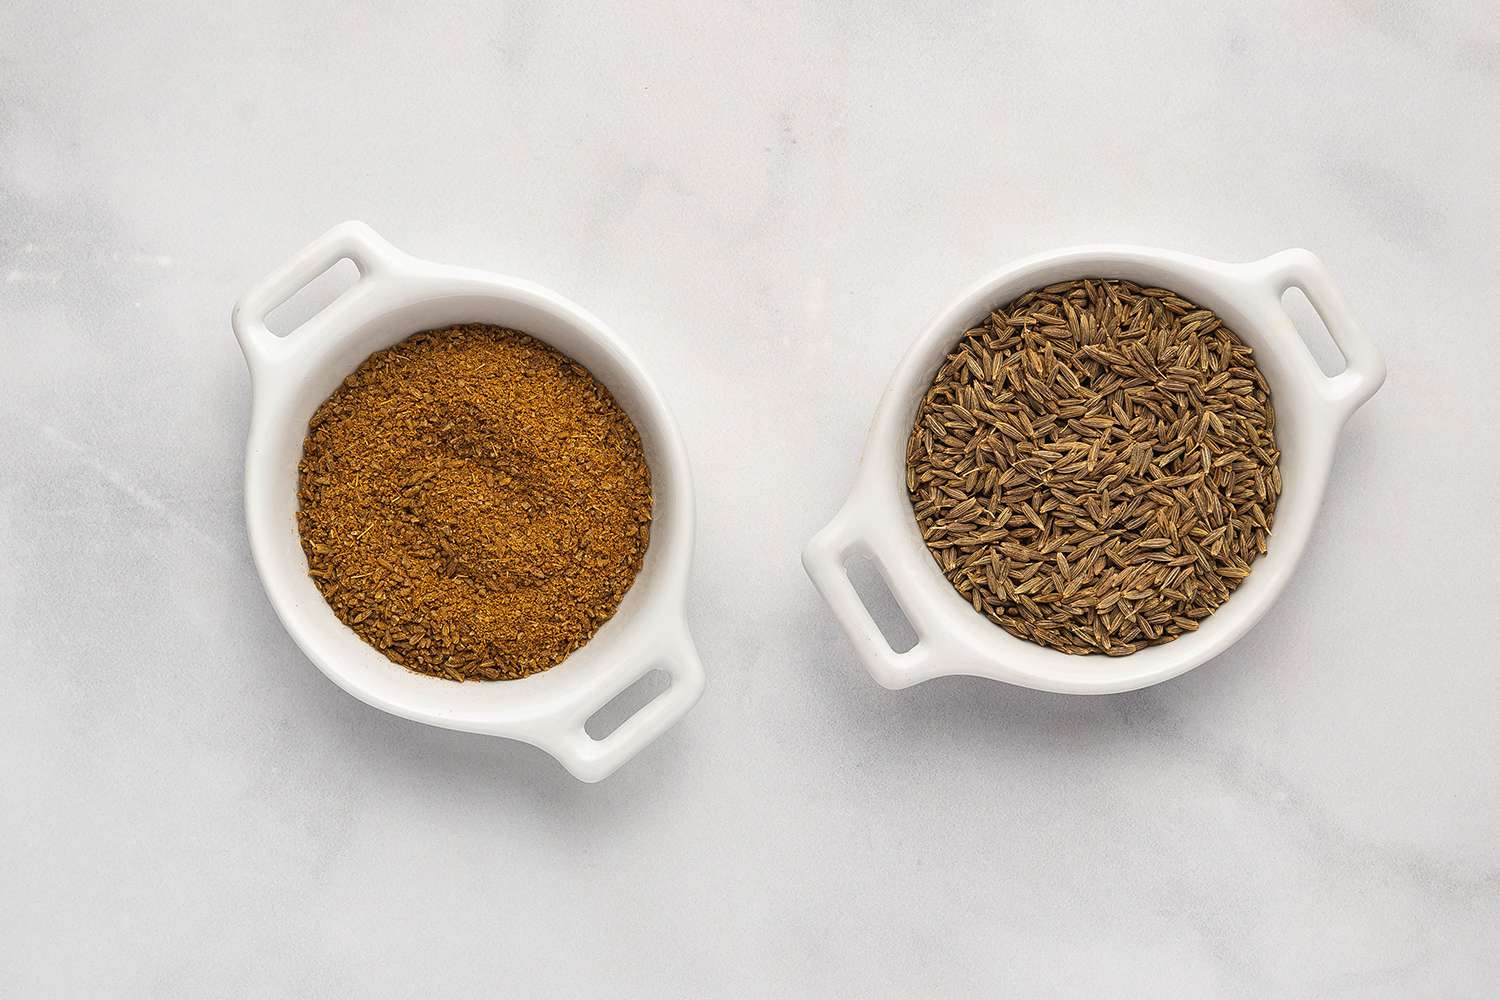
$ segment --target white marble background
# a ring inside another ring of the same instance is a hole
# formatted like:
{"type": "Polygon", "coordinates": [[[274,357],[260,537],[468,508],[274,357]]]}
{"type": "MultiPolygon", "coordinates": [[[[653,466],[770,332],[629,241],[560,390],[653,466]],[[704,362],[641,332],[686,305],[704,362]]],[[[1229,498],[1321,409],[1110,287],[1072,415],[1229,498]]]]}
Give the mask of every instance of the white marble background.
{"type": "Polygon", "coordinates": [[[0,995],[975,996],[1493,997],[1500,982],[1500,668],[1495,631],[1500,412],[1496,389],[1500,38],[1494,5],[1386,2],[1095,4],[316,4],[267,1],[230,4],[4,4],[0,27],[0,995]],[[1281,604],[1237,648],[1179,681],[1125,696],[1079,700],[954,678],[891,694],[869,682],[800,570],[798,548],[839,505],[882,382],[924,320],[971,282],[1016,255],[1097,239],[1135,241],[1241,260],[1300,244],[1319,252],[1390,361],[1389,384],[1350,424],[1314,542],[1281,604]],[[680,417],[701,491],[692,617],[711,682],[697,710],[609,781],[588,787],[530,747],[417,726],[364,707],[328,683],[287,639],[258,587],[241,523],[240,463],[250,397],[227,318],[238,292],[331,224],[352,216],[419,256],[519,273],[578,299],[633,341],[680,417]]]}

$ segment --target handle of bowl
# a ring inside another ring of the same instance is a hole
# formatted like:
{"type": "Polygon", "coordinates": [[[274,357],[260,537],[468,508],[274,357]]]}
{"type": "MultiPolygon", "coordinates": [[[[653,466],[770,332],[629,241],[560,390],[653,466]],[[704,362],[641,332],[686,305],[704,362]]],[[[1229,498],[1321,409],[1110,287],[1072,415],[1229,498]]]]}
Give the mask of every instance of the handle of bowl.
{"type": "Polygon", "coordinates": [[[859,517],[847,506],[805,546],[802,556],[804,569],[854,647],[856,653],[874,679],[884,687],[892,689],[907,687],[933,675],[934,653],[930,639],[915,616],[903,605],[902,609],[918,635],[917,644],[904,652],[896,652],[888,643],[849,578],[845,563],[855,553],[864,553],[876,562],[894,597],[896,592],[884,563],[861,529],[859,517]]]}
{"type": "Polygon", "coordinates": [[[625,684],[573,716],[559,729],[545,735],[537,741],[552,754],[576,777],[587,782],[597,782],[608,776],[660,736],[692,708],[701,695],[705,684],[704,671],[689,632],[683,622],[673,631],[672,638],[645,661],[641,670],[625,684]],[[670,676],[670,685],[605,737],[595,741],[583,728],[591,716],[652,669],[664,670],[670,676]]]}
{"type": "Polygon", "coordinates": [[[290,356],[296,350],[296,342],[316,334],[318,328],[334,323],[368,294],[372,282],[399,269],[408,258],[361,221],[346,221],[327,231],[247,291],[234,306],[231,319],[232,329],[253,373],[265,369],[290,356]],[[334,301],[288,336],[276,336],[265,326],[266,315],[343,258],[352,260],[361,278],[334,301]]]}
{"type": "Polygon", "coordinates": [[[1279,305],[1284,292],[1294,287],[1302,291],[1317,312],[1346,361],[1346,369],[1335,376],[1326,376],[1315,370],[1322,393],[1346,418],[1378,390],[1386,378],[1386,367],[1382,354],[1349,310],[1322,261],[1313,253],[1304,249],[1289,249],[1258,262],[1255,266],[1279,305]]]}

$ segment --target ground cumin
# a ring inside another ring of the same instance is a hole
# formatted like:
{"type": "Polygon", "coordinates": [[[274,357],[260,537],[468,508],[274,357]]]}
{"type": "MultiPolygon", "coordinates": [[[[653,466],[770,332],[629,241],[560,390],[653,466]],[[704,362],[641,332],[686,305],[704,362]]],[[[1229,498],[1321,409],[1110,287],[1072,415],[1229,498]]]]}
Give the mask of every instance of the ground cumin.
{"type": "Polygon", "coordinates": [[[609,393],[581,365],[521,332],[472,324],[419,333],[370,357],[319,407],[310,421],[299,470],[298,525],[311,576],[338,618],[393,661],[416,671],[458,680],[515,679],[550,668],[586,642],[616,610],[642,564],[649,540],[652,484],[637,430],[609,393]]]}

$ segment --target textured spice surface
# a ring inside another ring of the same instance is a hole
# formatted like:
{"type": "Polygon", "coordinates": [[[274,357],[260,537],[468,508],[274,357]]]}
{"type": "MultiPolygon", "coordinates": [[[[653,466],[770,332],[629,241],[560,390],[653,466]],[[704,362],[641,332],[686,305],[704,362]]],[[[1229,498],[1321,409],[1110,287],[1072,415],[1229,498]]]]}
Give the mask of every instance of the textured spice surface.
{"type": "Polygon", "coordinates": [[[611,396],[581,365],[523,333],[484,325],[466,325],[417,334],[363,362],[313,414],[299,470],[299,528],[311,575],[337,616],[372,646],[411,670],[457,679],[517,679],[554,666],[589,639],[615,612],[641,566],[649,541],[652,485],[637,429],[611,396]]]}
{"type": "Polygon", "coordinates": [[[975,609],[1018,637],[1070,653],[1127,654],[1190,632],[1227,599],[1264,553],[1281,486],[1270,392],[1246,345],[1211,312],[1167,290],[1111,280],[1081,279],[1025,293],[964,334],[920,404],[908,444],[907,486],[922,536],[945,576],[975,609]]]}

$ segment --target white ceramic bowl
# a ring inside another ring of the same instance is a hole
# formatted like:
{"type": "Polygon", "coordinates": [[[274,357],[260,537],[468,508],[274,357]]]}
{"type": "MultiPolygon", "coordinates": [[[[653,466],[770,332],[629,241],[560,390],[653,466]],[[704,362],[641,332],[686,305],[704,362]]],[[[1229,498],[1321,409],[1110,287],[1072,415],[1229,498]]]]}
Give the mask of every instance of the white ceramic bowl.
{"type": "Polygon", "coordinates": [[[269,599],[293,639],[324,673],[347,692],[387,712],[431,725],[522,740],[548,751],[578,778],[592,782],[607,776],[680,718],[700,697],[705,678],[683,615],[693,538],[693,499],[686,454],[677,429],[659,393],[627,349],[600,321],[560,296],[523,280],[425,262],[397,250],[360,222],[349,222],[329,231],[243,296],[233,311],[232,325],[250,370],[254,400],[245,471],[246,514],[252,552],[269,599]],[[639,429],[652,475],[655,506],[651,542],[642,569],[617,612],[588,643],[550,670],[515,681],[460,683],[417,674],[391,662],[338,620],[308,576],[295,519],[297,470],[309,418],[345,377],[369,355],[416,332],[463,322],[492,323],[526,331],[582,363],[611,391],[639,429]],[[265,315],[343,257],[354,261],[359,280],[324,310],[282,338],[268,332],[265,315]],[[590,738],[583,725],[592,714],[654,667],[670,674],[670,685],[601,741],[590,738]]]}
{"type": "Polygon", "coordinates": [[[874,679],[891,689],[946,675],[974,675],[1048,691],[1085,694],[1122,692],[1169,680],[1223,652],[1261,618],[1282,591],[1309,538],[1333,460],[1337,438],[1348,417],[1381,386],[1386,373],[1382,357],[1349,314],[1320,261],[1310,252],[1294,248],[1253,263],[1232,264],[1143,247],[1100,245],[1061,250],[1020,260],[965,294],[930,325],[901,361],[878,406],[853,491],[838,515],[804,548],[803,565],[874,679]],[[1250,576],[1195,632],[1124,657],[1070,655],[1014,637],[974,610],[948,582],[924,545],[904,484],[906,445],[916,409],[942,362],[964,333],[996,307],[1035,287],[1084,276],[1119,278],[1174,290],[1217,313],[1250,347],[1273,393],[1283,484],[1266,555],[1253,564],[1250,576]],[[856,555],[870,558],[918,636],[915,647],[898,653],[886,642],[849,580],[845,565],[856,555]],[[1291,286],[1304,290],[1347,361],[1347,369],[1334,377],[1324,376],[1282,305],[1282,295],[1291,286]]]}

